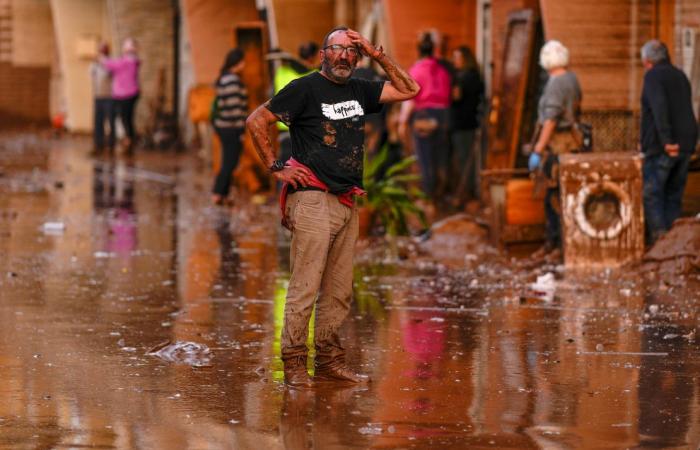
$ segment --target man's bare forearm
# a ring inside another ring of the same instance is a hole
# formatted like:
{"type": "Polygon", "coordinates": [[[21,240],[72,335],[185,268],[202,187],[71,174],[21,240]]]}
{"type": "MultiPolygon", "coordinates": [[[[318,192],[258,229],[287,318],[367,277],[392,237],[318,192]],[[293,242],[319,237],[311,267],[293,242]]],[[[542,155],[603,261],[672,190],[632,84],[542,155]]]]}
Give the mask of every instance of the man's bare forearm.
{"type": "Polygon", "coordinates": [[[261,105],[250,115],[246,121],[246,127],[252,138],[256,150],[263,163],[267,167],[271,166],[275,159],[274,147],[270,135],[269,128],[270,124],[265,116],[266,109],[265,105],[261,105]]]}
{"type": "Polygon", "coordinates": [[[419,90],[419,85],[413,78],[392,59],[380,50],[378,50],[379,54],[374,58],[384,70],[393,86],[400,92],[406,94],[417,94],[419,90]]]}
{"type": "Polygon", "coordinates": [[[534,151],[538,153],[542,153],[544,151],[556,128],[556,123],[553,119],[548,119],[543,123],[538,140],[535,146],[534,151]]]}

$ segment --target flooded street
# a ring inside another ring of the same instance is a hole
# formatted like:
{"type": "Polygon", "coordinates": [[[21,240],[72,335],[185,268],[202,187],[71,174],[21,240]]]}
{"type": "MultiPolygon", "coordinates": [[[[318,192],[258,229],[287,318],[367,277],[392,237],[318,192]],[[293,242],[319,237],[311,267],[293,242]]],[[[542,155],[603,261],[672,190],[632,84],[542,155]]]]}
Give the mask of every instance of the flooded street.
{"type": "Polygon", "coordinates": [[[530,267],[519,257],[500,254],[478,237],[455,242],[436,234],[428,242],[400,241],[397,258],[377,242],[362,243],[355,270],[355,303],[342,333],[350,365],[373,377],[365,387],[320,386],[306,391],[284,387],[279,342],[289,269],[289,236],[280,225],[277,203],[245,194],[231,210],[208,205],[211,176],[193,156],[141,151],[133,158],[88,155],[88,138],[55,139],[15,133],[0,140],[0,380],[0,449],[86,448],[149,449],[536,448],[549,449],[700,448],[700,278],[697,273],[668,279],[641,269],[571,274],[556,266],[530,267]]]}

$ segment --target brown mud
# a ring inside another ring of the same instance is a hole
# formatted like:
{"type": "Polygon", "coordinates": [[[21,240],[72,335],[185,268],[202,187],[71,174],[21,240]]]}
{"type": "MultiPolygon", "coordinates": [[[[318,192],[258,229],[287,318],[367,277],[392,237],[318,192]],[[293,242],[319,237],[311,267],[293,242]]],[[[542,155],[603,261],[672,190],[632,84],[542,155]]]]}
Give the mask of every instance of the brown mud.
{"type": "Polygon", "coordinates": [[[369,387],[323,386],[308,390],[289,390],[282,382],[279,342],[288,273],[288,234],[279,225],[279,212],[273,201],[261,205],[239,194],[233,210],[206,206],[212,176],[189,157],[137,150],[135,158],[88,157],[88,139],[57,140],[18,134],[0,139],[0,444],[0,448],[236,449],[361,448],[697,448],[700,443],[700,345],[697,339],[700,280],[696,271],[667,280],[655,273],[629,269],[573,273],[558,265],[531,266],[488,245],[481,226],[457,218],[435,226],[430,240],[402,238],[390,246],[378,239],[361,243],[355,270],[354,305],[341,336],[351,365],[373,377],[369,387]]]}

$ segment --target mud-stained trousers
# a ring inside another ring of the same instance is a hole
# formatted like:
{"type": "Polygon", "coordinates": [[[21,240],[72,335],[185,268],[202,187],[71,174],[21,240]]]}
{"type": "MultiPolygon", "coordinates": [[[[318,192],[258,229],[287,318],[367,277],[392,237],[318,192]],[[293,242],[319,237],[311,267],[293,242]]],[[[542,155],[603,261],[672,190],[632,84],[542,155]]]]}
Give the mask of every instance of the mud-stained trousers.
{"type": "Polygon", "coordinates": [[[299,191],[289,195],[286,210],[292,229],[291,256],[291,276],[286,300],[284,320],[281,340],[282,360],[307,355],[306,341],[308,334],[308,327],[313,308],[316,303],[314,344],[316,351],[316,367],[344,364],[344,350],[340,343],[338,331],[349,310],[352,296],[353,260],[354,249],[358,234],[358,215],[356,207],[350,208],[341,204],[336,196],[322,191],[299,191]]]}

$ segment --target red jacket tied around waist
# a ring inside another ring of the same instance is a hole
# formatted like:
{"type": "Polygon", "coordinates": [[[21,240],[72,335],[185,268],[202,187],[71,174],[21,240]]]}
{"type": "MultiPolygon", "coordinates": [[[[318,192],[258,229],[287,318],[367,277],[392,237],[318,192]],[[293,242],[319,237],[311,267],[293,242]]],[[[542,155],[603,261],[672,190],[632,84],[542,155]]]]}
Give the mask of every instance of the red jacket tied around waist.
{"type": "MultiPolygon", "coordinates": [[[[329,187],[315,175],[311,169],[291,157],[285,164],[286,167],[297,168],[305,168],[312,174],[306,187],[311,187],[325,192],[329,192],[329,187]]],[[[286,214],[286,204],[289,191],[290,183],[285,182],[282,187],[279,200],[282,216],[281,222],[283,226],[291,231],[292,227],[286,214]]],[[[354,185],[349,191],[337,195],[338,201],[345,206],[352,208],[354,201],[354,196],[361,196],[366,195],[366,191],[354,185]]]]}

